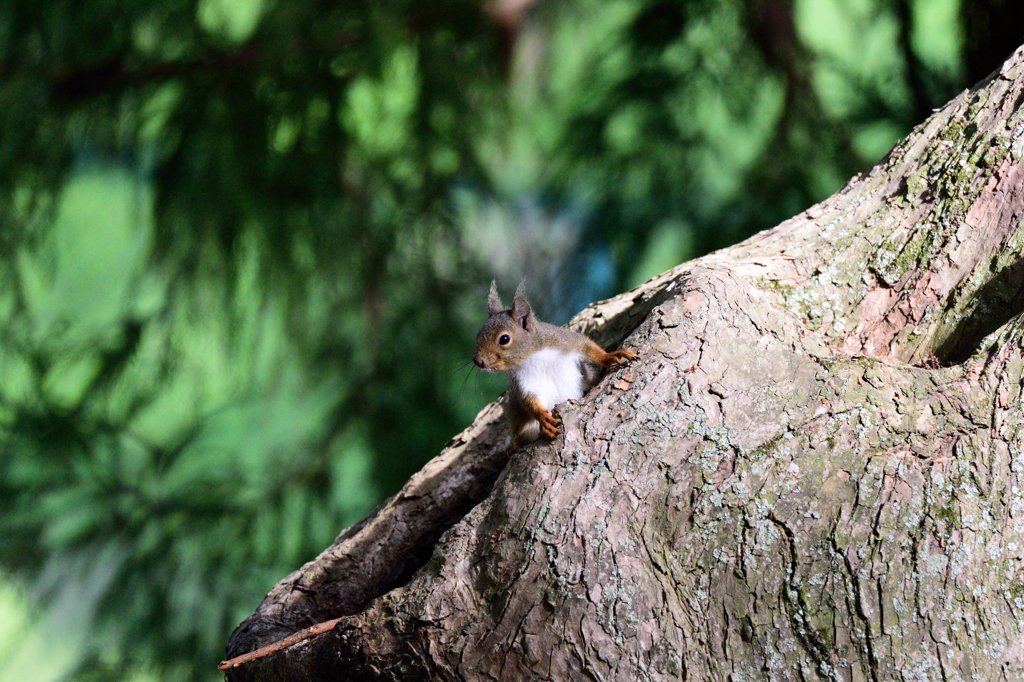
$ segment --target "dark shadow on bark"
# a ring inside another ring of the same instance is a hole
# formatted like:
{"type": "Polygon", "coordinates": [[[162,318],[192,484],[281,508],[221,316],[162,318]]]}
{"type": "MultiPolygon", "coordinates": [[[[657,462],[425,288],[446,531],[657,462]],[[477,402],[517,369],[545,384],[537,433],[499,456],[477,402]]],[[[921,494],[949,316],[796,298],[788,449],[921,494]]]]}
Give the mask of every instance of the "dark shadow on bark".
{"type": "Polygon", "coordinates": [[[690,275],[686,272],[670,271],[656,279],[665,279],[649,289],[638,290],[624,294],[624,301],[629,301],[620,312],[595,317],[592,313],[593,305],[581,313],[568,325],[590,336],[593,340],[606,349],[619,348],[621,344],[640,324],[654,308],[677,295],[681,289],[686,287],[690,275]],[[630,298],[630,293],[635,295],[630,298]]]}
{"type": "Polygon", "coordinates": [[[949,335],[936,345],[935,356],[941,365],[948,366],[964,362],[978,350],[984,338],[1024,311],[1024,256],[996,273],[976,294],[977,302],[972,312],[961,320],[949,335]]]}
{"type": "MultiPolygon", "coordinates": [[[[496,420],[478,431],[465,445],[457,438],[450,442],[446,449],[461,448],[460,452],[429,475],[413,477],[404,489],[372,512],[368,517],[341,533],[330,548],[276,587],[255,612],[235,629],[226,648],[227,657],[232,658],[272,643],[311,625],[360,612],[373,600],[406,583],[428,561],[439,538],[488,495],[508,461],[505,428],[501,420],[496,420]]],[[[236,671],[229,671],[228,679],[241,679],[236,671]]]]}

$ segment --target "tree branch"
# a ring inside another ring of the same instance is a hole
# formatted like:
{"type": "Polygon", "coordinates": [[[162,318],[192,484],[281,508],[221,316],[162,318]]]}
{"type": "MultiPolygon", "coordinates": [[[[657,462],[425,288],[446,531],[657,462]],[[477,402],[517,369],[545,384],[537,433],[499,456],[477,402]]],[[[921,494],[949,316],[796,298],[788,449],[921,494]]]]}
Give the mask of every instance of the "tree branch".
{"type": "Polygon", "coordinates": [[[858,176],[833,197],[746,242],[675,268],[630,293],[587,309],[574,323],[597,334],[624,335],[641,360],[608,376],[580,401],[559,406],[563,435],[516,450],[504,466],[507,436],[499,433],[495,404],[378,512],[277,587],[231,641],[237,654],[328,617],[344,616],[327,631],[228,671],[228,680],[738,679],[896,679],[912,671],[958,670],[962,677],[1013,679],[1024,677],[1024,611],[1019,598],[1024,562],[1024,300],[1003,285],[1019,278],[1024,222],[1024,47],[987,82],[955,99],[903,141],[866,176],[858,176]],[[475,485],[472,462],[485,462],[487,474],[475,485]],[[931,360],[945,347],[956,351],[941,367],[931,360]],[[401,570],[380,570],[404,559],[401,570]]]}

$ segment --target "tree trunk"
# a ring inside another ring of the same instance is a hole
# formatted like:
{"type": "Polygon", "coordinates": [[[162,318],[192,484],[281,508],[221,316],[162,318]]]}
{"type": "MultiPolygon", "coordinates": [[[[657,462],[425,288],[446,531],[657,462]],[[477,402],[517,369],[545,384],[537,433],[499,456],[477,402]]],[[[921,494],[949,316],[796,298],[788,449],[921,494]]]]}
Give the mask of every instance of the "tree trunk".
{"type": "Polygon", "coordinates": [[[586,309],[573,323],[602,341],[635,349],[641,359],[609,375],[581,401],[560,407],[565,435],[509,453],[499,403],[491,406],[391,500],[313,561],[281,582],[231,638],[229,656],[249,651],[317,622],[345,615],[325,632],[228,670],[230,680],[1024,680],[1024,438],[1021,387],[1024,370],[1024,228],[1024,53],[1023,48],[981,86],[965,92],[913,132],[868,174],[804,213],[735,247],[677,267],[629,293],[586,309]]]}

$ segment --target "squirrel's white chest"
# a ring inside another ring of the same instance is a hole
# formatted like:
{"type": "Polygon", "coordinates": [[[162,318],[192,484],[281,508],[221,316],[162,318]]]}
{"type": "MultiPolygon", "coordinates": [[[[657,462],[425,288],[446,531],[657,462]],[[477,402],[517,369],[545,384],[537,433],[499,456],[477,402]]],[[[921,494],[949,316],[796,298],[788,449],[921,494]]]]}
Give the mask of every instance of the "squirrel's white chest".
{"type": "Polygon", "coordinates": [[[515,380],[524,393],[534,395],[542,405],[550,410],[556,405],[566,400],[581,398],[584,392],[583,376],[581,368],[582,354],[576,351],[568,352],[552,348],[546,348],[533,354],[516,368],[515,380]]]}

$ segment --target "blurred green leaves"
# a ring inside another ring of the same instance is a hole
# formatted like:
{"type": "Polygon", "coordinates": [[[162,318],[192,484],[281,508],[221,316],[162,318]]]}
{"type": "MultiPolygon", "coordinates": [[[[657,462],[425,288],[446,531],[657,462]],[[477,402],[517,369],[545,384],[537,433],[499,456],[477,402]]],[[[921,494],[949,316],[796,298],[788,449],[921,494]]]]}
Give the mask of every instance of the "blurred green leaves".
{"type": "Polygon", "coordinates": [[[217,35],[233,43],[240,43],[250,37],[255,30],[262,16],[264,9],[264,0],[202,0],[199,4],[197,10],[197,19],[200,26],[211,34],[217,35]]]}
{"type": "Polygon", "coordinates": [[[131,290],[143,278],[149,260],[153,227],[153,190],[124,170],[91,170],[74,175],[63,187],[58,201],[52,229],[47,232],[45,241],[34,249],[24,247],[19,249],[16,261],[19,287],[26,307],[29,341],[34,346],[51,348],[56,351],[92,343],[92,360],[83,358],[53,373],[49,382],[53,389],[81,397],[88,385],[80,380],[89,374],[88,366],[99,367],[95,352],[117,345],[115,334],[121,321],[130,314],[131,290]]]}
{"type": "MultiPolygon", "coordinates": [[[[180,261],[153,259],[155,197],[152,188],[124,167],[108,166],[72,172],[57,198],[52,223],[39,240],[22,244],[6,271],[14,296],[6,318],[0,366],[5,434],[0,483],[4,564],[35,572],[60,572],[60,565],[106,566],[109,576],[92,599],[95,616],[76,620],[65,611],[81,601],[61,596],[81,583],[63,579],[58,590],[37,582],[37,593],[53,618],[108,632],[110,645],[134,639],[132,665],[177,658],[198,647],[208,662],[216,659],[229,629],[280,574],[311,556],[379,500],[368,443],[356,425],[343,437],[333,435],[338,411],[355,387],[338,372],[312,362],[291,328],[295,321],[287,288],[267,278],[268,249],[259,229],[247,230],[228,254],[208,243],[195,253],[188,279],[180,261]],[[117,547],[117,561],[103,557],[117,547]]],[[[84,632],[76,665],[103,653],[84,632]]]]}
{"type": "MultiPolygon", "coordinates": [[[[9,575],[0,573],[0,660],[5,661],[0,673],[0,682],[55,682],[68,679],[80,666],[87,650],[95,602],[70,604],[59,610],[60,621],[52,611],[49,617],[41,618],[30,602],[27,590],[9,575]]],[[[124,670],[120,678],[129,682],[150,682],[160,678],[146,674],[142,669],[124,670]]],[[[112,662],[121,663],[118,652],[107,650],[104,656],[112,662]]],[[[74,596],[80,599],[83,591],[76,590],[74,596]]]]}
{"type": "Polygon", "coordinates": [[[411,45],[403,45],[396,48],[388,59],[381,78],[377,80],[364,76],[355,79],[348,88],[346,105],[342,112],[342,122],[356,144],[372,158],[387,158],[395,155],[412,140],[413,117],[416,112],[419,86],[416,61],[417,56],[411,45]]]}

